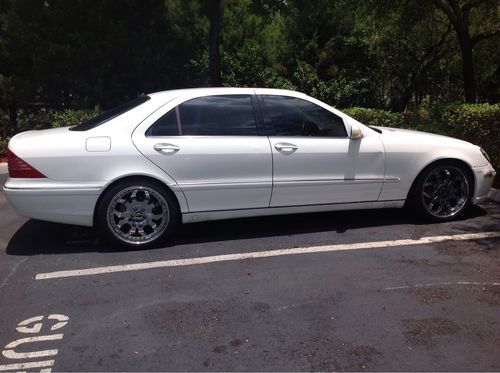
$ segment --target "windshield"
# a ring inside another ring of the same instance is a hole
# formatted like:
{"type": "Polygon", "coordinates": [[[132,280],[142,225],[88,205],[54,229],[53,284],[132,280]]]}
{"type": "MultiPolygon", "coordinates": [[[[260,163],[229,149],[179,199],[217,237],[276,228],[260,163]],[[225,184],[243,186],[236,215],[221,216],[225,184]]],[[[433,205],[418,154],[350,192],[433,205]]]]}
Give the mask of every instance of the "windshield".
{"type": "Polygon", "coordinates": [[[132,109],[142,104],[150,99],[150,97],[146,95],[142,95],[132,100],[122,104],[112,109],[106,111],[95,117],[70,128],[70,130],[75,131],[86,131],[96,127],[118,116],[123,114],[132,109]]]}

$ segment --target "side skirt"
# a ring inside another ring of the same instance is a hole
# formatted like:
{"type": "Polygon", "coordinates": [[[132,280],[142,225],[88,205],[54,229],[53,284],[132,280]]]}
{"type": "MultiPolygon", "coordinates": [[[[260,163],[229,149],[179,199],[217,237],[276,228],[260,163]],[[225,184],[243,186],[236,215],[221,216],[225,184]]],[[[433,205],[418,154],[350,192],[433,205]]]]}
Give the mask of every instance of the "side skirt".
{"type": "Polygon", "coordinates": [[[205,221],[250,217],[304,213],[331,211],[386,208],[400,208],[404,206],[405,200],[395,200],[393,201],[359,202],[351,203],[344,203],[316,205],[281,207],[249,209],[213,211],[195,212],[182,214],[182,223],[193,223],[205,221]]]}

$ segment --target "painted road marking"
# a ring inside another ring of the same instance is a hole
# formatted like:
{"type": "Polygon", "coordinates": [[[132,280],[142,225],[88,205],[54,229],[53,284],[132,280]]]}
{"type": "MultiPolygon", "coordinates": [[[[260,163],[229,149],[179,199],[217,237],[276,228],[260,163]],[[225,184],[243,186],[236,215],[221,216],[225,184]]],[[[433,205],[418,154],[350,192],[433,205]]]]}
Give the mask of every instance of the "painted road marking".
{"type": "Polygon", "coordinates": [[[408,285],[393,287],[388,287],[383,290],[397,290],[415,288],[427,287],[444,286],[473,286],[471,285],[478,286],[500,286],[500,283],[492,282],[494,283],[484,282],[457,281],[459,282],[446,282],[428,283],[420,284],[408,285]]]}
{"type": "Polygon", "coordinates": [[[500,232],[484,232],[477,233],[423,237],[419,239],[404,239],[398,240],[343,244],[274,250],[266,251],[221,255],[183,259],[151,262],[109,266],[74,270],[69,270],[36,274],[35,280],[40,280],[71,277],[84,276],[150,269],[158,268],[188,266],[222,262],[236,261],[290,255],[320,253],[351,250],[355,250],[417,245],[436,243],[446,241],[459,241],[500,237],[500,232]]]}
{"type": "Polygon", "coordinates": [[[17,352],[13,350],[18,346],[29,343],[44,341],[48,341],[59,340],[63,338],[63,334],[55,334],[53,335],[47,335],[31,337],[23,338],[17,340],[10,343],[5,346],[5,350],[1,352],[6,358],[13,359],[18,359],[33,358],[42,357],[53,356],[57,355],[58,349],[44,350],[32,352],[17,352]]]}
{"type": "MultiPolygon", "coordinates": [[[[33,368],[43,368],[52,367],[54,364],[54,360],[47,360],[45,361],[34,362],[22,363],[17,363],[4,365],[0,365],[0,371],[16,371],[33,368]]],[[[50,373],[51,369],[47,369],[49,370],[44,370],[44,372],[50,373]]]]}
{"type": "MultiPolygon", "coordinates": [[[[1,354],[9,360],[30,359],[53,357],[58,354],[58,349],[51,349],[35,351],[23,352],[16,351],[16,349],[25,349],[27,344],[30,348],[32,343],[37,343],[49,341],[54,341],[63,339],[63,333],[57,334],[42,335],[20,338],[7,344],[1,354]]],[[[53,360],[32,361],[15,363],[0,365],[0,371],[21,371],[26,369],[41,368],[40,372],[46,373],[50,373],[55,361],[53,360]]],[[[44,316],[42,315],[29,318],[18,323],[16,329],[19,333],[26,334],[35,334],[40,333],[42,329],[44,316]]],[[[51,331],[60,329],[67,325],[69,318],[68,316],[59,314],[52,314],[47,317],[47,320],[55,320],[55,322],[50,328],[51,331]]]]}

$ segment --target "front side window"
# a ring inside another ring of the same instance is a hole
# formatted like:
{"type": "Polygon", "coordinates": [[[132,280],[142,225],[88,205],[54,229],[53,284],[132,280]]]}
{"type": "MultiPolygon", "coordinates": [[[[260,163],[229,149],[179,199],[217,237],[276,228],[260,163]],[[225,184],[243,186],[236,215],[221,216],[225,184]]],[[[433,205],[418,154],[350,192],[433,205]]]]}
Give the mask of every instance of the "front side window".
{"type": "Polygon", "coordinates": [[[257,127],[250,95],[219,95],[217,96],[209,96],[192,99],[185,102],[173,109],[158,120],[150,127],[146,133],[147,136],[204,135],[209,135],[230,136],[234,135],[245,136],[243,135],[252,136],[257,135],[257,127]]]}
{"type": "Polygon", "coordinates": [[[263,104],[264,118],[265,125],[274,128],[274,136],[301,136],[324,137],[347,137],[347,133],[342,119],[333,113],[313,103],[296,97],[269,95],[262,95],[263,104]]]}

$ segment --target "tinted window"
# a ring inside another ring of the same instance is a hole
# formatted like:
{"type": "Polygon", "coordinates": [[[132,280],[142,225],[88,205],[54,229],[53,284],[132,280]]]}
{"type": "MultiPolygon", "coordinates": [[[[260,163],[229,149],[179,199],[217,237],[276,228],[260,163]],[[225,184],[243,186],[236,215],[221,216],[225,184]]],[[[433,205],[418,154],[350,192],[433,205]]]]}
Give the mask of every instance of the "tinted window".
{"type": "Polygon", "coordinates": [[[155,122],[146,132],[146,136],[174,136],[179,134],[178,131],[176,108],[174,108],[155,122]]]}
{"type": "Polygon", "coordinates": [[[75,131],[84,131],[89,130],[98,126],[118,116],[123,114],[132,109],[142,104],[150,99],[150,97],[144,95],[138,97],[135,99],[120,105],[101,114],[89,120],[83,122],[75,126],[70,128],[70,130],[75,131]]]}
{"type": "Polygon", "coordinates": [[[225,95],[223,96],[210,96],[193,99],[181,104],[179,107],[181,127],[183,135],[257,135],[256,122],[250,95],[225,95]]]}
{"type": "Polygon", "coordinates": [[[266,125],[273,127],[275,136],[303,136],[326,137],[347,137],[347,133],[342,119],[333,113],[317,105],[305,100],[293,97],[269,95],[263,95],[264,120],[266,125]]]}

